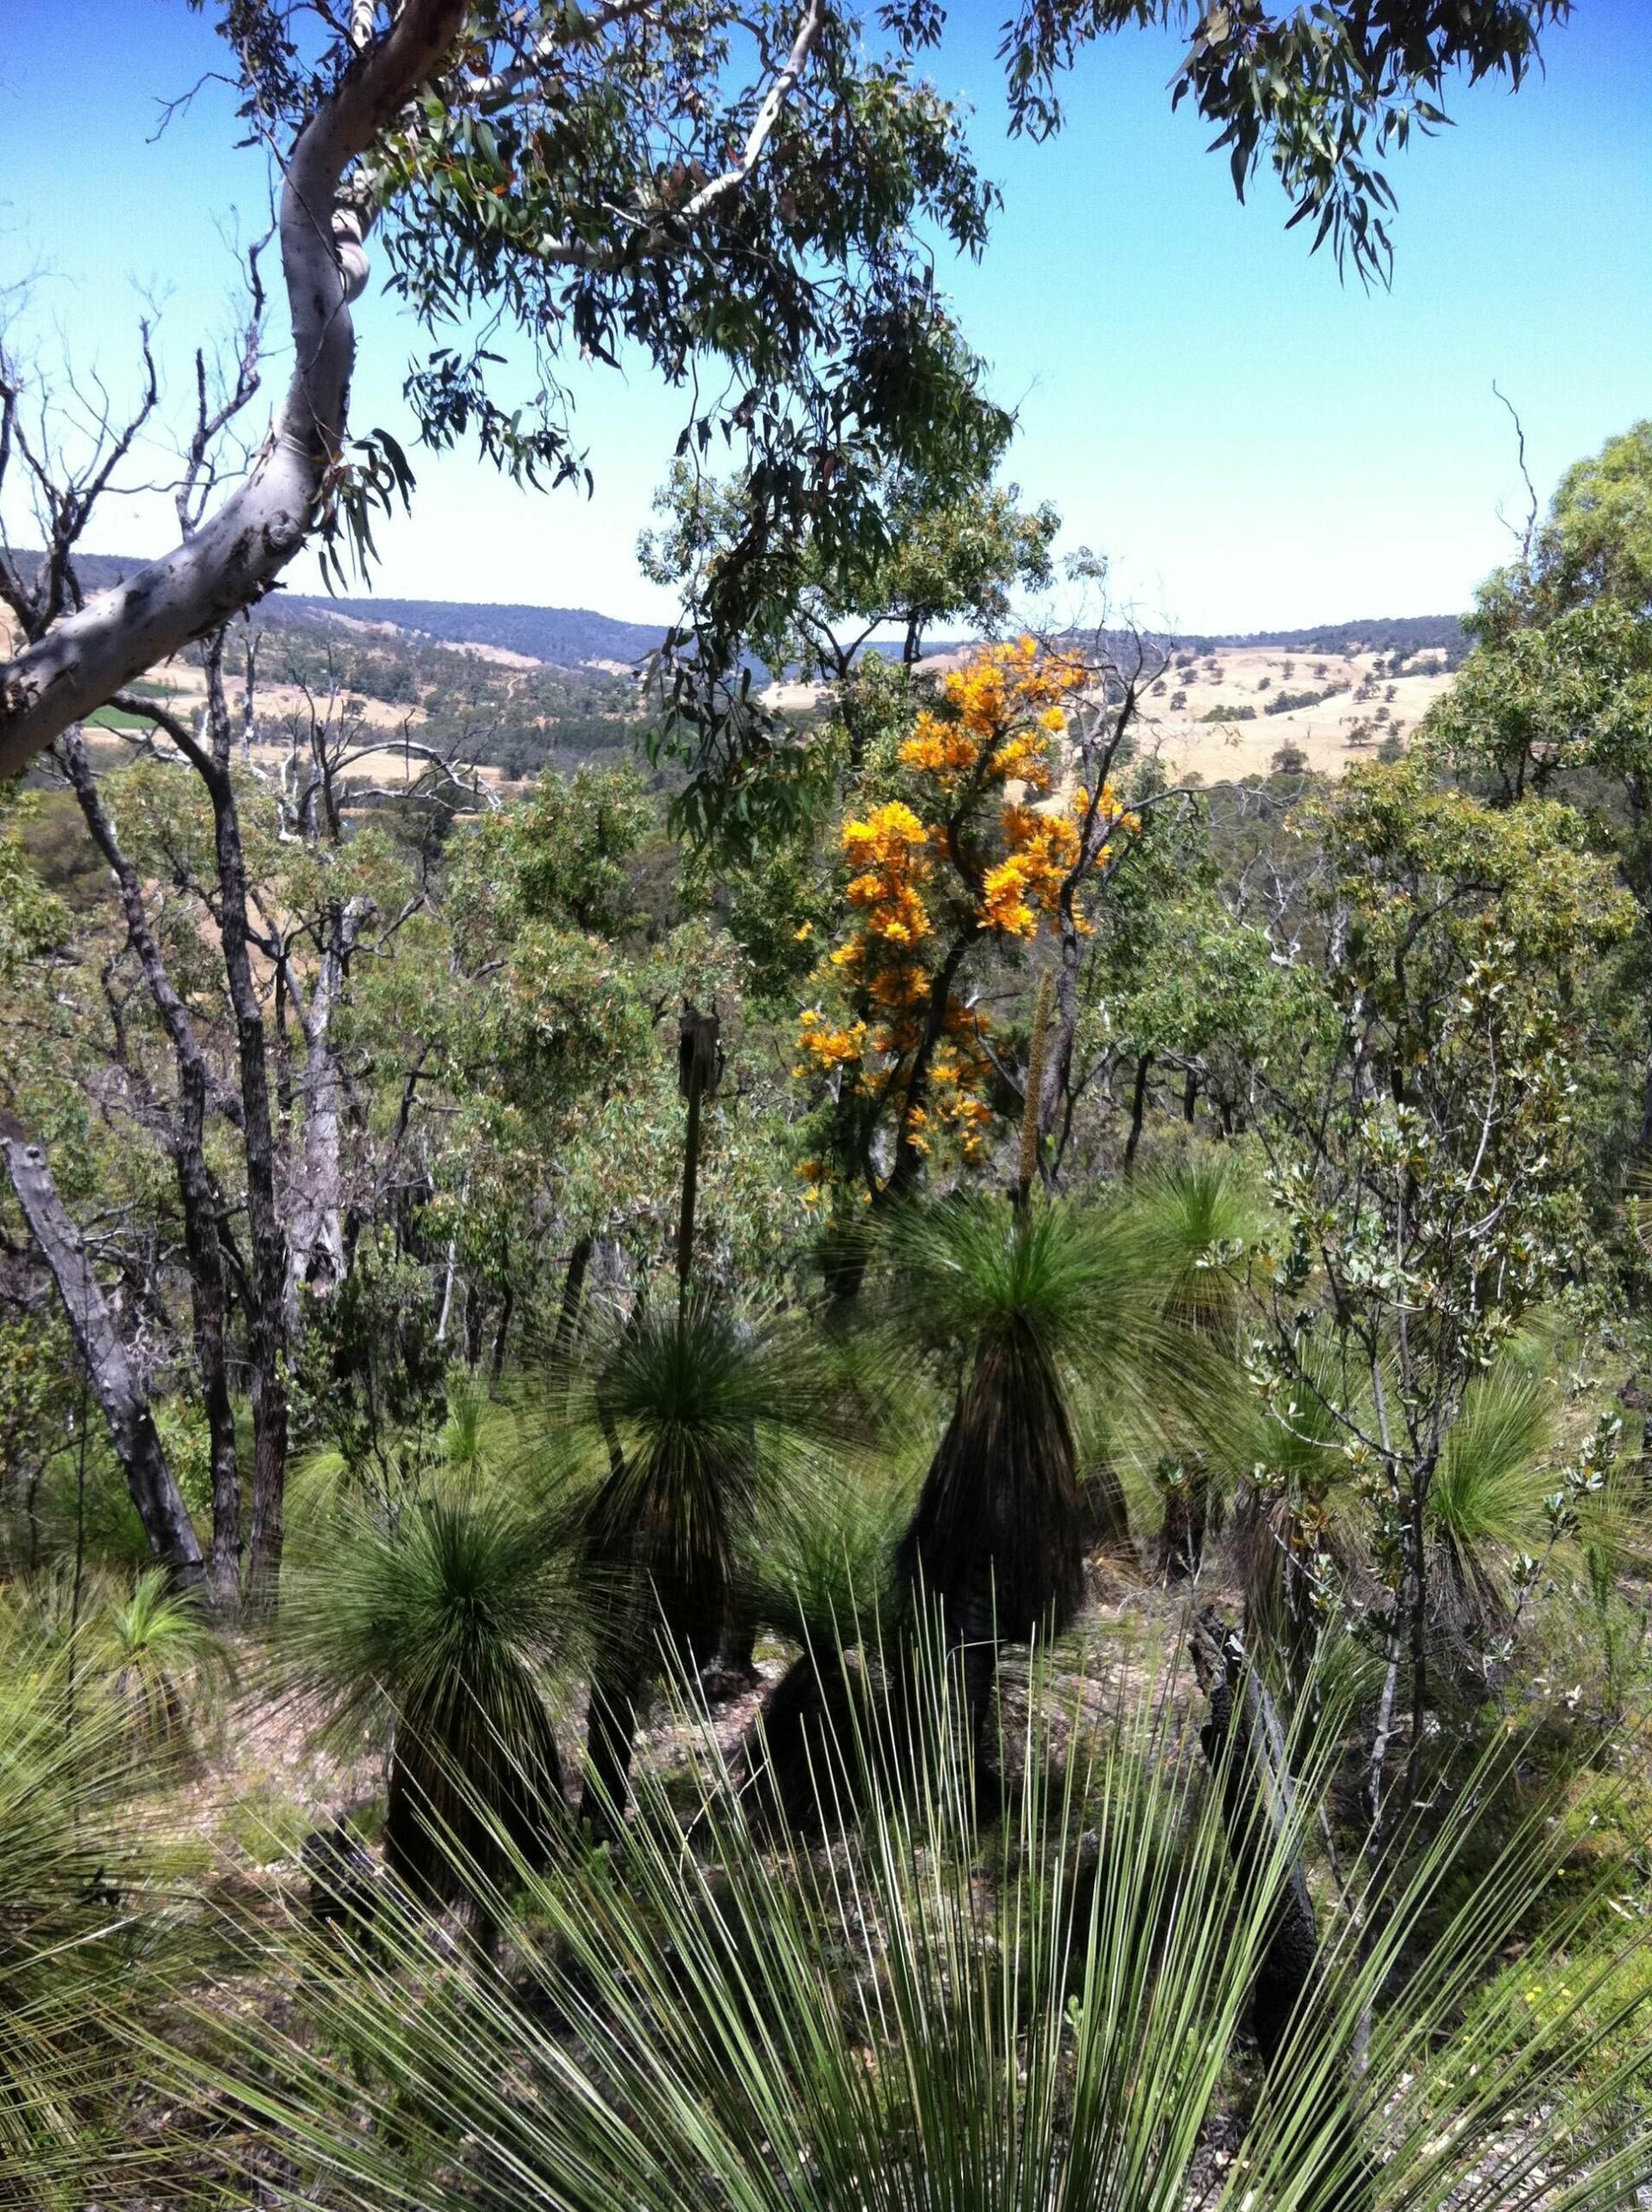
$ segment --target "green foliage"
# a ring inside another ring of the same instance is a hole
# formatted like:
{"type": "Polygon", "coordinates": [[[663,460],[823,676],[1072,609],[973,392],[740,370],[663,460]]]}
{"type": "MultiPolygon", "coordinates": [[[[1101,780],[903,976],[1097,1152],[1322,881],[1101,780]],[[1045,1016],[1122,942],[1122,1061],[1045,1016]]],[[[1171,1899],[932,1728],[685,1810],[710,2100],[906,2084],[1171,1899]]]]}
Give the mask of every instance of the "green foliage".
{"type": "MultiPolygon", "coordinates": [[[[1383,165],[1388,156],[1448,121],[1440,102],[1446,79],[1459,68],[1471,79],[1502,74],[1516,87],[1537,60],[1539,34],[1569,17],[1572,0],[1388,0],[1378,9],[1342,0],[1308,9],[1235,3],[1199,9],[1191,39],[1171,83],[1173,106],[1190,98],[1203,120],[1218,126],[1212,147],[1227,149],[1234,187],[1241,195],[1265,154],[1293,206],[1291,225],[1311,223],[1315,249],[1329,238],[1340,266],[1346,256],[1363,278],[1386,278],[1393,259],[1388,219],[1396,202],[1383,165]]],[[[1147,22],[1185,23],[1186,13],[1172,0],[1061,0],[1036,6],[1027,0],[1005,33],[1013,127],[1044,136],[1060,124],[1052,79],[1083,41],[1115,29],[1147,22]]]]}
{"type": "MultiPolygon", "coordinates": [[[[962,623],[975,635],[1001,635],[1015,594],[1043,590],[1052,581],[1050,551],[1060,522],[1052,506],[1022,510],[1018,488],[989,480],[1009,440],[1007,417],[1001,435],[977,451],[972,434],[957,454],[931,456],[923,473],[895,467],[876,493],[878,530],[842,546],[809,537],[747,632],[747,647],[772,671],[846,683],[860,650],[880,627],[895,628],[906,664],[916,660],[924,637],[944,624],[962,623]]],[[[639,551],[645,574],[696,600],[710,590],[718,567],[737,555],[757,498],[750,479],[718,485],[681,460],[654,504],[665,525],[643,537],[639,551]]],[[[861,752],[865,745],[848,701],[843,707],[861,752]]]]}
{"type": "Polygon", "coordinates": [[[627,867],[655,817],[642,778],[632,768],[601,770],[582,767],[569,779],[543,774],[525,802],[506,812],[485,817],[470,827],[462,845],[453,886],[454,918],[462,935],[473,925],[480,932],[505,934],[535,922],[605,937],[620,936],[634,921],[632,881],[627,867]]]}
{"type": "MultiPolygon", "coordinates": [[[[837,1767],[814,1778],[826,1815],[842,1773],[864,1816],[825,1865],[809,1846],[758,1837],[709,1737],[689,1738],[696,1848],[688,1852],[661,1783],[645,1781],[621,1881],[602,1859],[568,1863],[542,1879],[524,1862],[509,1928],[519,1977],[435,1975],[417,1930],[385,1921],[378,1959],[346,1965],[289,1936],[291,2009],[270,2027],[219,2017],[200,2086],[251,2115],[257,2140],[278,2141],[301,2191],[344,2209],[442,2203],[503,2212],[535,2204],[789,2208],[851,2202],[885,2212],[993,2212],[1035,2201],[1175,2208],[1209,2185],[1207,2136],[1230,2104],[1228,2054],[1325,1777],[1305,1751],[1301,1789],[1277,1832],[1236,1872],[1217,1790],[1172,1744],[1178,1684],[1152,1678],[1099,1725],[1037,1696],[993,1823],[976,1809],[970,1737],[940,1656],[931,1649],[915,1700],[873,1686],[845,1713],[837,1767]]],[[[1214,2186],[1218,2204],[1369,2202],[1415,2209],[1462,2198],[1531,2212],[1559,2188],[1579,2208],[1622,2204],[1649,2168],[1632,2097],[1644,1999],[1622,1972],[1644,1952],[1635,1939],[1585,1961],[1562,1946],[1592,1922],[1589,1885],[1559,1923],[1534,1936],[1525,1917],[1564,1847],[1529,1823],[1490,1863],[1472,1897],[1454,1905],[1446,1885],[1496,1780],[1490,1768],[1452,1808],[1415,1873],[1381,1899],[1361,1880],[1326,1920],[1316,2000],[1252,2090],[1242,2153],[1214,2186]],[[1507,1949],[1521,1952],[1519,1986],[1468,1999],[1507,1949]]]]}
{"type": "Polygon", "coordinates": [[[1213,1423],[1220,1395],[1215,1356],[1185,1325],[1189,1255],[1185,1244],[1128,1206],[1050,1202],[1021,1213],[1001,1200],[959,1198],[899,1216],[891,1227],[890,1332],[897,1341],[939,1358],[956,1398],[902,1548],[902,1573],[941,1602],[952,1633],[971,1642],[1023,1639],[1039,1626],[1070,1619],[1080,1597],[1085,1522],[1077,1480],[1080,1468],[1213,1423]]]}
{"type": "Polygon", "coordinates": [[[1652,422],[1642,422],[1606,442],[1598,454],[1575,462],[1563,477],[1522,562],[1497,572],[1481,588],[1469,626],[1483,644],[1496,646],[1518,628],[1543,626],[1570,612],[1591,607],[1611,607],[1634,616],[1652,612],[1652,422]]]}
{"type": "Polygon", "coordinates": [[[147,1869],[132,1843],[135,1779],[122,1707],[76,1679],[76,1653],[67,1637],[53,1637],[11,1589],[0,1588],[0,2201],[66,2212],[96,2196],[143,2187],[159,2146],[139,2140],[127,2103],[139,2022],[161,1993],[150,1910],[141,1886],[147,1869]]]}
{"type": "Polygon", "coordinates": [[[68,917],[60,901],[45,887],[31,860],[25,832],[40,802],[32,797],[19,794],[15,785],[0,790],[0,986],[14,988],[25,964],[41,957],[63,941],[68,917]]]}
{"type": "Polygon", "coordinates": [[[134,1755],[150,1756],[180,1745],[187,1738],[191,1707],[227,1669],[227,1653],[196,1602],[168,1592],[164,1571],[152,1567],[138,1574],[128,1595],[109,1603],[98,1624],[107,1644],[108,1694],[124,1719],[134,1755]]]}
{"type": "Polygon", "coordinates": [[[627,1320],[596,1324],[563,1415],[576,1454],[595,1479],[586,1512],[586,1546],[596,1568],[615,1584],[621,1637],[651,1641],[657,1615],[670,1637],[705,1656],[715,1643],[732,1592],[753,1574],[765,1512],[802,1484],[819,1480],[852,1421],[818,1344],[800,1317],[775,1311],[739,1311],[703,1293],[679,1301],[647,1305],[627,1320]]]}
{"type": "Polygon", "coordinates": [[[334,1296],[321,1306],[302,1338],[296,1392],[300,1409],[333,1444],[354,1481],[391,1497],[416,1464],[442,1413],[447,1357],[437,1336],[437,1307],[429,1271],[381,1234],[359,1244],[349,1272],[334,1296]]]}
{"type": "Polygon", "coordinates": [[[1268,715],[1281,715],[1313,708],[1339,695],[1339,687],[1334,686],[1324,690],[1280,691],[1264,705],[1263,712],[1268,715]]]}
{"type": "Polygon", "coordinates": [[[282,1640],[289,1663],[323,1695],[334,1738],[354,1744],[389,1717],[393,1727],[389,1804],[385,1825],[386,1866],[410,1885],[441,1897],[467,1895],[467,1862],[498,1871],[503,1834],[530,1852],[542,1848],[557,1798],[560,1769],[549,1701],[557,1673],[577,1649],[579,1612],[556,1548],[554,1523],[501,1497],[461,1498],[439,1491],[408,1500],[386,1519],[359,1516],[337,1532],[327,1559],[304,1576],[283,1602],[282,1640]]]}
{"type": "Polygon", "coordinates": [[[1436,756],[1470,775],[1488,775],[1506,800],[1549,790],[1566,772],[1585,769],[1642,779],[1652,760],[1652,619],[1606,602],[1573,607],[1536,626],[1512,626],[1481,645],[1466,661],[1451,690],[1428,711],[1421,734],[1436,756]]]}
{"type": "Polygon", "coordinates": [[[1246,1166],[1232,1152],[1206,1147],[1159,1164],[1136,1179],[1128,1198],[1134,1230],[1144,1247],[1168,1318],[1201,1337],[1230,1339],[1241,1308],[1241,1290],[1234,1265],[1261,1227],[1261,1208],[1246,1166]]]}

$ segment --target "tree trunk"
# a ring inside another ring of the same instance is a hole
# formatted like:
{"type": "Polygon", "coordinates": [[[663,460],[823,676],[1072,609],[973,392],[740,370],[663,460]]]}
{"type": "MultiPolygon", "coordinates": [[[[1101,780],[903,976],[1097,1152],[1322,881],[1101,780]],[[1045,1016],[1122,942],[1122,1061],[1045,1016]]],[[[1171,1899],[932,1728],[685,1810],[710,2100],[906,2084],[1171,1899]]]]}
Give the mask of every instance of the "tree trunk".
{"type": "Polygon", "coordinates": [[[1166,1582],[1196,1580],[1202,1566],[1210,1504],[1210,1476],[1201,1454],[1191,1454],[1186,1460],[1161,1473],[1160,1482],[1165,1501],[1160,1543],[1160,1569],[1166,1582]]]}
{"type": "Polygon", "coordinates": [[[212,1579],[217,1604],[228,1610],[238,1602],[241,1548],[241,1491],[235,1423],[226,1348],[226,1292],[215,1192],[205,1158],[204,1126],[212,1081],[189,1013],[170,981],[149,924],[137,871],[123,849],[102,802],[79,728],[65,732],[58,747],[90,833],[114,874],[126,921],[128,938],[174,1049],[178,1071],[179,1110],[172,1141],[188,1267],[197,1368],[208,1430],[213,1499],[212,1579]]]}
{"type": "Polygon", "coordinates": [[[1073,1063],[1080,1012],[1080,973],[1083,944],[1067,911],[1064,906],[1059,957],[1055,973],[1055,1022],[1041,1071],[1039,1126],[1041,1135],[1053,1134],[1061,1118],[1063,1104],[1071,1089],[1073,1063]]]}
{"type": "Polygon", "coordinates": [[[565,1390],[570,1376],[573,1351],[586,1281],[594,1249],[594,1238],[588,1233],[576,1239],[567,1268],[551,1351],[551,1365],[559,1388],[565,1390]]]}
{"type": "Polygon", "coordinates": [[[288,1414],[284,1368],[287,1247],[276,1202],[276,1156],[264,1019],[251,965],[247,871],[230,764],[232,733],[222,671],[223,637],[221,632],[206,647],[211,753],[190,740],[185,747],[206,785],[213,811],[221,939],[230,1000],[235,1020],[244,1126],[252,1265],[248,1327],[255,1456],[248,1596],[256,1605],[272,1606],[276,1599],[283,1541],[288,1414]]]}
{"type": "Polygon", "coordinates": [[[646,1683],[643,1670],[626,1656],[598,1671],[590,1685],[587,1732],[587,1770],[581,1792],[579,1817],[596,1843],[615,1840],[622,1832],[630,1794],[630,1777],[639,1704],[646,1683]]]}
{"type": "Polygon", "coordinates": [[[1138,1059],[1134,1085],[1130,1128],[1122,1161],[1127,1171],[1133,1167],[1143,1128],[1147,1086],[1153,1055],[1144,1054],[1138,1059]]]}
{"type": "Polygon", "coordinates": [[[53,1180],[44,1147],[31,1141],[22,1126],[10,1115],[0,1115],[0,1145],[20,1206],[52,1274],[102,1410],[152,1553],[181,1590],[200,1590],[206,1582],[200,1547],[160,1441],[148,1400],[93,1274],[84,1243],[64,1208],[53,1180]]]}
{"type": "Polygon", "coordinates": [[[1201,1744],[1213,1775],[1222,1787],[1223,1822],[1231,1856],[1242,1884],[1277,1882],[1280,1891],[1261,1948],[1253,1995],[1253,2021],[1264,2058],[1271,2065],[1277,2058],[1312,1982],[1318,1955],[1318,1932],[1296,1824],[1295,1790],[1286,1761],[1283,1733],[1262,1681],[1247,1658],[1242,1639],[1211,1606],[1199,1612],[1189,1642],[1195,1669],[1209,1703],[1210,1717],[1201,1731],[1201,1744]]]}
{"type": "Polygon", "coordinates": [[[514,1306],[514,1290],[507,1282],[503,1296],[494,1337],[490,1370],[490,1384],[496,1389],[501,1382],[505,1362],[514,1306]]]}
{"type": "Polygon", "coordinates": [[[1409,1541],[1412,1555],[1409,1629],[1412,1675],[1412,1734],[1407,1764],[1407,1793],[1413,1810],[1421,1799],[1422,1761],[1428,1694],[1426,1540],[1426,1505],[1433,1469],[1414,1480],[1411,1504],[1409,1541]]]}
{"type": "Polygon", "coordinates": [[[305,1289],[323,1293],[335,1287],[345,1274],[339,1099],[344,1078],[332,1040],[333,1017],[340,999],[359,919],[354,903],[332,901],[325,918],[321,965],[306,1005],[290,985],[289,991],[307,1046],[303,1075],[304,1135],[302,1174],[296,1179],[289,1211],[287,1313],[289,1331],[300,1326],[300,1297],[305,1289]]]}

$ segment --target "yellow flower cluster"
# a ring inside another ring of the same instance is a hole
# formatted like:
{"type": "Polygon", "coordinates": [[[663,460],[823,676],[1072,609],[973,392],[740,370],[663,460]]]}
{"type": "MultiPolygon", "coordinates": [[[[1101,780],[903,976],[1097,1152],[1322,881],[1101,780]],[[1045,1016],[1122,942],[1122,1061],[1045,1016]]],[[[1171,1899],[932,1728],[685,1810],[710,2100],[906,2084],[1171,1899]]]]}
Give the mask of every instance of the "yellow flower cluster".
{"type": "Polygon", "coordinates": [[[983,883],[978,927],[1030,938],[1036,933],[1041,915],[1055,915],[1062,887],[1077,859],[1080,842],[1077,825],[1062,815],[1043,813],[1026,804],[1007,804],[1002,808],[1001,823],[1007,849],[1005,859],[987,872],[983,883]]]}
{"type": "Polygon", "coordinates": [[[1050,788],[1049,740],[1066,729],[1066,713],[1059,702],[1083,684],[1083,667],[1042,655],[1035,640],[1025,635],[1013,643],[984,648],[963,668],[948,673],[940,690],[948,713],[922,710],[899,756],[903,766],[934,777],[949,797],[972,776],[986,786],[1019,780],[1035,791],[1050,788]]]}
{"type": "MultiPolygon", "coordinates": [[[[839,1100],[868,1099],[899,1117],[920,1153],[950,1137],[967,1161],[981,1161],[994,1116],[985,1097],[994,1071],[983,1045],[985,1018],[949,993],[921,1096],[911,1090],[923,1039],[930,1027],[944,944],[969,928],[1030,938],[1058,913],[1061,893],[1100,820],[1104,836],[1140,826],[1108,787],[1094,806],[1083,788],[1064,805],[1049,798],[1057,779],[1052,747],[1068,725],[1064,702],[1087,680],[1083,667],[1042,653],[1031,637],[985,649],[944,678],[935,706],[919,712],[898,757],[912,779],[907,800],[890,800],[842,824],[839,846],[850,871],[846,893],[857,924],[816,973],[846,1010],[833,1015],[816,1007],[800,1017],[800,1072],[828,1078],[839,1100]]],[[[820,1161],[801,1168],[811,1204],[821,1199],[829,1177],[820,1161]]],[[[1113,848],[1103,842],[1097,859],[1104,869],[1113,848]]]]}
{"type": "MultiPolygon", "coordinates": [[[[863,1055],[867,1039],[867,1023],[858,1020],[837,1028],[828,1024],[818,1012],[809,1010],[801,1015],[799,1045],[823,1072],[859,1063],[863,1055]]],[[[793,1071],[800,1075],[805,1071],[800,1067],[793,1071]]]]}
{"type": "MultiPolygon", "coordinates": [[[[1035,936],[1041,918],[1055,918],[1061,890],[1080,856],[1083,826],[1091,816],[1090,794],[1081,785],[1074,794],[1069,816],[1040,810],[1022,803],[1006,803],[1000,814],[1006,856],[984,876],[979,927],[1025,937],[1035,936]]],[[[1110,784],[1104,785],[1095,807],[1095,819],[1106,830],[1139,831],[1140,817],[1122,808],[1110,784]]],[[[1095,851],[1092,867],[1104,873],[1113,857],[1113,843],[1105,841],[1095,851]]],[[[1076,927],[1087,933],[1090,926],[1082,915],[1075,914],[1076,927]]]]}
{"type": "Polygon", "coordinates": [[[867,930],[894,945],[913,946],[931,933],[931,922],[919,888],[931,871],[926,853],[930,833],[908,805],[894,801],[874,810],[866,820],[847,822],[841,833],[842,847],[849,863],[859,871],[848,884],[849,903],[865,911],[867,930]]]}

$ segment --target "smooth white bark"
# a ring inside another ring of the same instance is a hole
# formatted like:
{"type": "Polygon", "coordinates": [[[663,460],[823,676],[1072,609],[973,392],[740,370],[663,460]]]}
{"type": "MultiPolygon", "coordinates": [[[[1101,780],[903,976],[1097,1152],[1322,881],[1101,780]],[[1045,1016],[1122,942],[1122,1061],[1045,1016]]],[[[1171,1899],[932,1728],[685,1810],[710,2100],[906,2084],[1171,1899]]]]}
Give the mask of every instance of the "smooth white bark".
{"type": "Polygon", "coordinates": [[[0,669],[0,778],[16,775],[61,731],[107,702],[121,686],[258,599],[316,527],[331,470],[342,451],[354,343],[348,304],[366,281],[359,217],[337,204],[345,172],[450,54],[464,22],[466,0],[407,0],[390,29],[360,51],[296,139],[284,175],[278,225],[295,354],[293,376],[251,473],[221,507],[178,548],[66,617],[0,669]]]}

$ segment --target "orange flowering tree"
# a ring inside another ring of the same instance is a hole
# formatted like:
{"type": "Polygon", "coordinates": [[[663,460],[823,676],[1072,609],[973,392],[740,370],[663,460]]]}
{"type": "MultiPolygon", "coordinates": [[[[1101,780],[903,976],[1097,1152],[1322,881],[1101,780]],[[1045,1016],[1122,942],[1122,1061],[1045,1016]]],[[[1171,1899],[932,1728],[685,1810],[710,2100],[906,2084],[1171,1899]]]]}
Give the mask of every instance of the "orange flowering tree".
{"type": "Polygon", "coordinates": [[[1076,780],[1074,772],[1090,754],[1071,731],[1094,672],[1082,656],[1047,652],[1027,637],[980,651],[944,678],[885,759],[873,766],[838,834],[846,922],[838,941],[814,971],[800,1022],[798,1076],[816,1091],[813,1155],[802,1170],[819,1198],[856,1186],[871,1200],[910,1186],[924,1159],[941,1149],[966,1166],[985,1160],[994,1113],[988,1095],[997,1071],[991,1028],[977,988],[983,968],[1018,949],[1029,954],[1040,938],[1087,929],[1083,906],[1141,826],[1107,779],[1076,780]]]}

